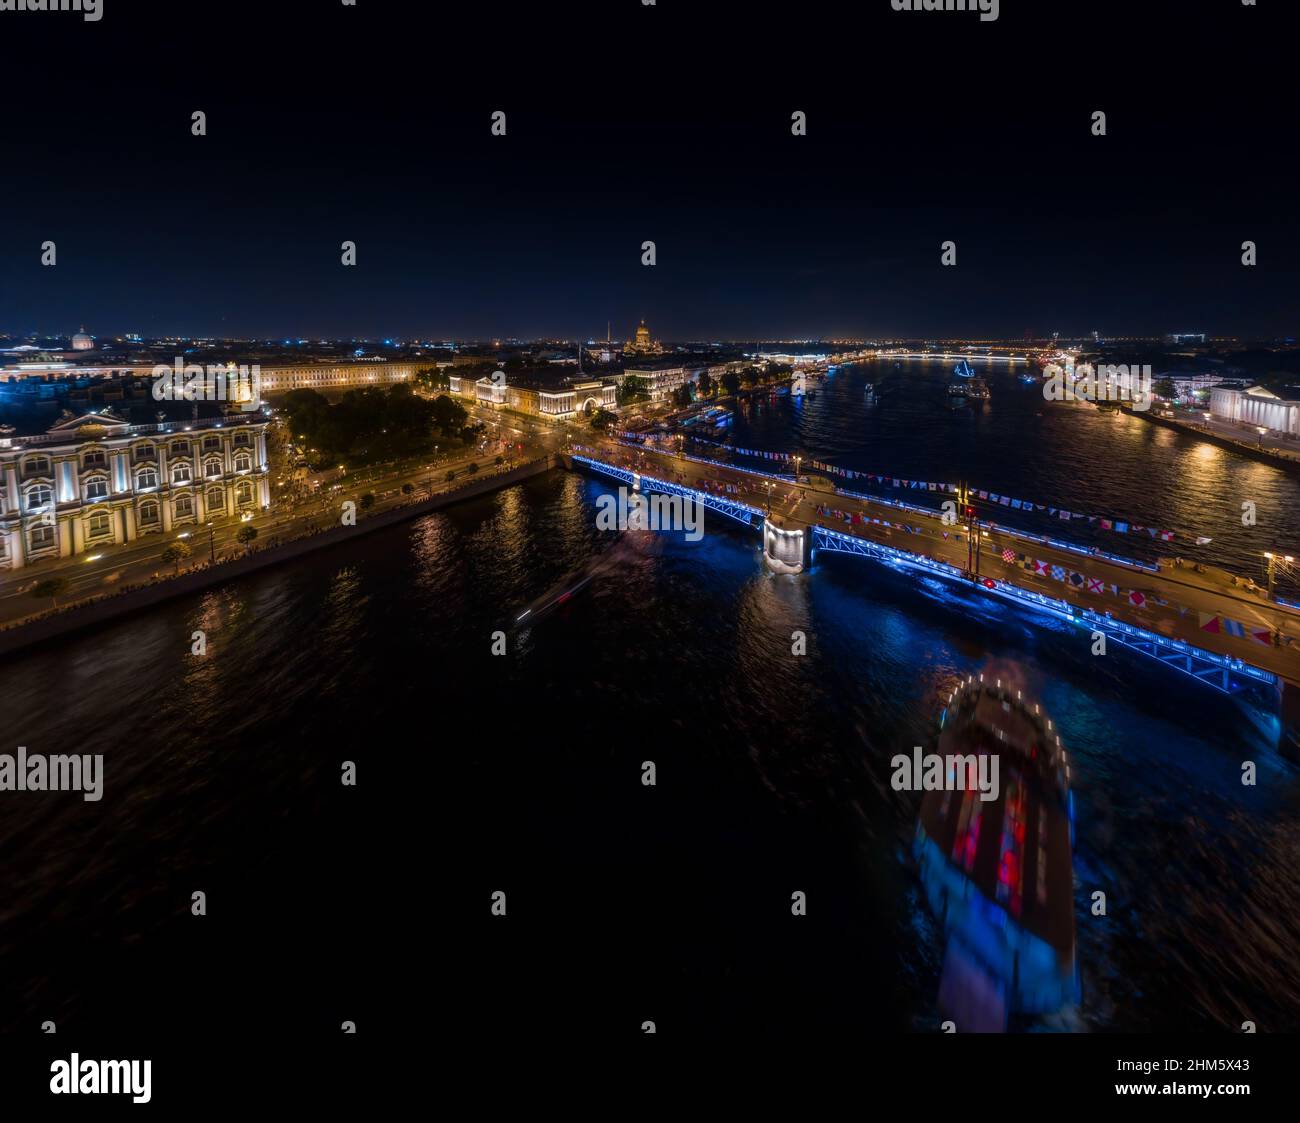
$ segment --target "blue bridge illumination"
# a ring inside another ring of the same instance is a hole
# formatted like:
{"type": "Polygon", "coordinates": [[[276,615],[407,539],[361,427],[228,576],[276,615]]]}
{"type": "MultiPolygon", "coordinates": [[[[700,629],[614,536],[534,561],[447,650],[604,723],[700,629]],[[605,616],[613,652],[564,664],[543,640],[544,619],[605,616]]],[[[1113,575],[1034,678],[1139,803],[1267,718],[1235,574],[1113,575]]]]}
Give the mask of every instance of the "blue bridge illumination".
{"type": "MultiPolygon", "coordinates": [[[[880,543],[815,525],[812,529],[812,550],[866,557],[900,571],[940,578],[1017,605],[1031,613],[1048,615],[1105,636],[1108,643],[1115,643],[1149,658],[1223,694],[1234,695],[1252,686],[1277,686],[1278,676],[1231,656],[1214,653],[1097,612],[1002,581],[990,579],[974,582],[957,566],[880,543]]],[[[642,489],[692,498],[752,529],[761,530],[765,512],[738,500],[690,488],[574,453],[572,459],[596,471],[642,489]]],[[[1052,545],[1084,551],[1048,538],[1052,545]]],[[[1123,559],[1142,568],[1155,568],[1123,559]]]]}

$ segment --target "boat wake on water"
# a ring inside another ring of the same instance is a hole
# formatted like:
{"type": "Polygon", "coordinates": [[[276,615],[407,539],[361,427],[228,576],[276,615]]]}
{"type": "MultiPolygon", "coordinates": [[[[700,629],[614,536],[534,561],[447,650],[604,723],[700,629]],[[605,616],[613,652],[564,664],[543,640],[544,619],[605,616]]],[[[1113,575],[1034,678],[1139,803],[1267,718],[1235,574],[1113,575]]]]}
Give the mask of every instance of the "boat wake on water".
{"type": "Polygon", "coordinates": [[[618,567],[650,550],[656,551],[659,538],[652,532],[624,529],[607,546],[580,568],[571,572],[515,615],[508,630],[513,633],[530,626],[538,620],[569,601],[586,587],[593,579],[618,567]]]}

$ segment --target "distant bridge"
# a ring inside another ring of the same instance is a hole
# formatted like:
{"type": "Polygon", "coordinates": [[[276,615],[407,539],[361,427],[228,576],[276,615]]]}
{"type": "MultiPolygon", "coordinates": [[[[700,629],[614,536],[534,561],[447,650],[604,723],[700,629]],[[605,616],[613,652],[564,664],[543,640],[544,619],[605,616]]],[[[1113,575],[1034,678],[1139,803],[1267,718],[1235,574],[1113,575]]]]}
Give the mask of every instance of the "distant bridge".
{"type": "Polygon", "coordinates": [[[952,353],[946,352],[885,352],[879,354],[880,359],[906,359],[959,360],[1012,363],[1029,363],[1029,358],[1024,355],[997,355],[961,352],[952,353]]]}

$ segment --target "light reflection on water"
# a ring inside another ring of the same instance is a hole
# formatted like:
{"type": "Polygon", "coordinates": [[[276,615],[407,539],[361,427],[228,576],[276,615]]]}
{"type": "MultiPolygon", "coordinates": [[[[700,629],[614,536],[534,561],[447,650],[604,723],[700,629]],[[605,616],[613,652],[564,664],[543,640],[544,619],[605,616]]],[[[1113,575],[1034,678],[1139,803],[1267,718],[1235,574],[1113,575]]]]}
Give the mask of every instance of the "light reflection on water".
{"type": "Polygon", "coordinates": [[[560,999],[595,1019],[645,1000],[702,1031],[788,1033],[791,1020],[850,1031],[933,1027],[940,947],[906,860],[917,805],[889,786],[890,756],[930,742],[941,699],[958,679],[995,659],[1013,662],[1056,721],[1076,763],[1076,899],[1085,1003],[1063,1026],[1105,1029],[1230,1028],[1248,1018],[1272,1029],[1300,1029],[1300,976],[1292,955],[1300,906],[1296,776],[1233,708],[1120,654],[1095,660],[1068,627],[1033,625],[1007,607],[933,583],[923,588],[859,558],[825,558],[809,578],[773,577],[761,568],[756,536],[707,520],[704,540],[634,534],[621,561],[553,614],[514,635],[514,657],[491,656],[492,632],[606,545],[593,523],[598,481],[561,473],[152,612],[5,666],[6,725],[30,751],[104,751],[108,764],[103,804],[39,795],[7,803],[0,834],[14,889],[0,904],[0,956],[26,966],[0,985],[0,1027],[50,1009],[73,1026],[177,1007],[168,980],[194,958],[175,901],[201,882],[215,885],[229,919],[210,918],[223,946],[247,949],[251,931],[265,941],[263,968],[209,965],[208,1011],[235,1013],[255,985],[285,998],[284,1020],[332,1001],[305,957],[361,956],[354,1004],[395,991],[411,893],[509,882],[527,952],[470,929],[457,960],[470,988],[510,1006],[560,999]],[[364,813],[339,793],[340,760],[357,762],[364,813]],[[793,888],[809,893],[811,927],[792,933],[787,914],[793,888]],[[1239,765],[1246,756],[1261,763],[1258,787],[1242,788],[1239,765]],[[188,654],[194,629],[208,633],[208,657],[188,654]],[[1094,889],[1107,892],[1107,918],[1087,912],[1094,889]],[[657,764],[656,788],[639,783],[645,760],[657,764]],[[807,655],[791,655],[792,632],[806,633],[807,655]]]}

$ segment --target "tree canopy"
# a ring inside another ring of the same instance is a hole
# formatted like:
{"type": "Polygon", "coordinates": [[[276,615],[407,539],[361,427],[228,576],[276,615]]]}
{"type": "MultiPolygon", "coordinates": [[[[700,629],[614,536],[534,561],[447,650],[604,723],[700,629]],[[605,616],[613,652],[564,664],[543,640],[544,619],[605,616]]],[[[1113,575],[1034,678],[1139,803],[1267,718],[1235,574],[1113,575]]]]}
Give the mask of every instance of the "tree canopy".
{"type": "Polygon", "coordinates": [[[281,405],[289,416],[292,434],[302,438],[308,448],[316,450],[312,459],[319,464],[331,464],[343,460],[351,464],[391,459],[423,453],[431,449],[435,441],[471,440],[477,428],[467,425],[468,413],[460,403],[444,395],[432,400],[416,395],[409,384],[350,390],[333,403],[313,389],[298,389],[286,394],[281,405]]]}

